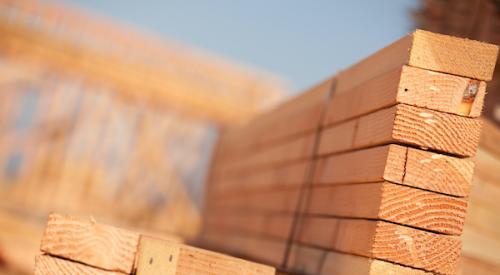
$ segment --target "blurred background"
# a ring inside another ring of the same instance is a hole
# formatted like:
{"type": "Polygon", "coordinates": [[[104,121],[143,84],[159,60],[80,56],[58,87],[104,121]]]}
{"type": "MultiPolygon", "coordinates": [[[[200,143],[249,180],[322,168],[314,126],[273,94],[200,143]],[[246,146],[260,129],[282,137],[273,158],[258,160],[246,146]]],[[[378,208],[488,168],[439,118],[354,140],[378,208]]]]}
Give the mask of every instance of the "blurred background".
{"type": "MultiPolygon", "coordinates": [[[[496,0],[474,0],[324,1],[234,1],[226,0],[204,1],[119,1],[77,0],[55,1],[0,0],[0,273],[30,274],[47,214],[52,211],[80,215],[91,215],[99,221],[138,230],[178,235],[188,241],[195,240],[201,226],[204,184],[210,164],[211,152],[223,128],[237,126],[325,78],[369,55],[417,28],[500,44],[500,3],[496,0]]],[[[495,125],[500,125],[500,78],[497,72],[489,87],[484,112],[494,143],[499,136],[495,125]]],[[[484,176],[476,181],[500,194],[499,153],[495,152],[483,158],[490,168],[481,170],[484,176]]],[[[495,202],[480,202],[483,217],[486,210],[500,225],[495,202]]],[[[470,256],[473,261],[482,261],[487,268],[500,266],[498,257],[489,259],[470,256]]],[[[490,234],[498,242],[496,231],[490,234]]]]}

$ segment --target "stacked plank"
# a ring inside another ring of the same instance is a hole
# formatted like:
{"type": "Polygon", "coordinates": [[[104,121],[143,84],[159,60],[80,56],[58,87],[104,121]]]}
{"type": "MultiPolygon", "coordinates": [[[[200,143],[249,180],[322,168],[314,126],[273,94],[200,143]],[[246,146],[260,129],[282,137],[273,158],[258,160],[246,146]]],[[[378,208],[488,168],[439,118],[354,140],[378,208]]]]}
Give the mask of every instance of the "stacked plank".
{"type": "MultiPolygon", "coordinates": [[[[207,204],[206,240],[215,243],[232,237],[253,240],[223,244],[221,248],[277,264],[281,260],[281,267],[290,271],[311,274],[420,274],[427,273],[454,274],[457,270],[461,246],[460,236],[463,227],[474,164],[470,158],[475,155],[480,137],[481,122],[478,118],[482,109],[487,81],[491,79],[498,52],[497,46],[417,30],[323,83],[328,83],[330,93],[321,97],[323,102],[317,104],[316,111],[321,114],[313,119],[304,111],[290,115],[286,113],[286,105],[242,128],[230,131],[222,137],[214,160],[207,204]],[[265,143],[260,141],[263,137],[275,135],[295,126],[300,121],[315,130],[306,146],[284,146],[294,138],[306,140],[305,134],[265,143]],[[270,225],[282,229],[281,234],[289,234],[283,249],[258,255],[253,250],[257,240],[263,244],[272,231],[270,225]],[[306,160],[304,176],[293,188],[283,183],[291,173],[283,169],[284,165],[296,165],[299,159],[306,160]],[[270,204],[281,205],[280,214],[295,209],[290,227],[267,212],[270,204]],[[254,178],[259,172],[265,166],[268,175],[280,175],[254,178]],[[265,191],[264,186],[280,186],[278,191],[265,191]],[[271,161],[294,156],[278,165],[271,161]],[[300,158],[294,155],[295,150],[303,153],[300,158]],[[236,173],[238,167],[246,173],[236,173]]],[[[318,92],[314,89],[288,105],[296,106],[318,92]]]]}
{"type": "Polygon", "coordinates": [[[293,225],[297,207],[305,180],[309,177],[317,130],[323,113],[324,104],[331,87],[331,81],[325,81],[303,95],[289,101],[270,112],[233,131],[227,131],[221,136],[212,161],[212,170],[207,191],[207,208],[204,214],[205,228],[203,239],[209,245],[224,249],[232,253],[241,253],[252,258],[278,266],[282,264],[293,225]],[[226,248],[219,245],[225,244],[226,248]]]}
{"type": "Polygon", "coordinates": [[[94,220],[86,221],[75,217],[51,214],[42,239],[41,250],[44,254],[37,256],[35,266],[35,274],[149,274],[275,274],[274,268],[224,255],[180,244],[174,240],[167,240],[141,235],[137,233],[105,225],[97,224],[94,220]]]}
{"type": "Polygon", "coordinates": [[[461,274],[465,275],[478,274],[491,275],[500,273],[500,256],[498,252],[500,249],[500,229],[499,231],[500,220],[498,213],[500,210],[500,176],[498,172],[500,171],[500,149],[498,142],[500,139],[500,129],[495,127],[493,123],[489,121],[485,121],[479,149],[475,159],[476,166],[471,191],[469,208],[464,227],[464,232],[462,236],[463,246],[462,251],[461,274]]]}

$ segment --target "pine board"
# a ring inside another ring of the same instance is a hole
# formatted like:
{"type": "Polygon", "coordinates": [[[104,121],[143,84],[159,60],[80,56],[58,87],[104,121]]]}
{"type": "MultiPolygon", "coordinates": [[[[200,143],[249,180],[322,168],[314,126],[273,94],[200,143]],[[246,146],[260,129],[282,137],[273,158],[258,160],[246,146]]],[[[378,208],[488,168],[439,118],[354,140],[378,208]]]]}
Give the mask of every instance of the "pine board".
{"type": "Polygon", "coordinates": [[[461,243],[459,237],[432,233],[408,227],[380,221],[356,219],[347,219],[325,218],[308,216],[303,218],[297,240],[302,244],[315,246],[321,248],[383,260],[429,271],[445,274],[456,274],[460,255],[461,243]]]}
{"type": "MultiPolygon", "coordinates": [[[[376,182],[384,180],[450,195],[464,197],[469,195],[474,167],[473,159],[466,158],[459,158],[399,145],[387,145],[321,157],[317,161],[313,183],[330,185],[348,183],[376,182]]],[[[324,154],[329,151],[324,147],[322,141],[319,151],[324,154]]]]}
{"type": "Polygon", "coordinates": [[[92,220],[84,220],[79,218],[54,214],[50,214],[41,244],[41,252],[79,262],[102,269],[130,274],[132,272],[139,239],[139,234],[113,227],[99,224],[92,220]]]}

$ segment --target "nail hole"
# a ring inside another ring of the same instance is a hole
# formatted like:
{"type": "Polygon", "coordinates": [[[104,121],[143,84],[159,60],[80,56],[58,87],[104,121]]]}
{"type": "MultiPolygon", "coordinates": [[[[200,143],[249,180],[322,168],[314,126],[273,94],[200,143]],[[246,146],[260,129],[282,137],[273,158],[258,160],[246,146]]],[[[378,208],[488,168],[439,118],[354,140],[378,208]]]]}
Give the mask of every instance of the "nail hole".
{"type": "Polygon", "coordinates": [[[408,88],[405,88],[404,91],[407,92],[408,90],[408,88]]]}

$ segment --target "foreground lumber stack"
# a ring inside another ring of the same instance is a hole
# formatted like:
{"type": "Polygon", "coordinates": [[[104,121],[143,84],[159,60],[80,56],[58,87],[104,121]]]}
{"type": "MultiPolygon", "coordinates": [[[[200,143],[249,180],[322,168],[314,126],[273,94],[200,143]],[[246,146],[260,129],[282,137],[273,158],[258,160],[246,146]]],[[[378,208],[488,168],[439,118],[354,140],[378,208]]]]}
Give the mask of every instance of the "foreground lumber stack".
{"type": "Polygon", "coordinates": [[[500,218],[498,214],[500,210],[500,147],[498,143],[500,140],[500,129],[492,122],[485,120],[479,149],[475,158],[476,166],[471,191],[469,208],[465,222],[462,238],[463,242],[461,268],[461,274],[466,275],[482,274],[483,275],[493,275],[500,274],[500,227],[500,218]]]}
{"type": "Polygon", "coordinates": [[[309,274],[423,274],[428,273],[453,274],[457,272],[461,248],[461,236],[467,208],[474,165],[472,158],[477,150],[481,128],[480,116],[487,83],[491,78],[499,48],[489,44],[417,30],[308,91],[294,100],[238,129],[230,129],[221,137],[213,162],[208,192],[203,240],[210,246],[276,265],[287,271],[309,274]]]}
{"type": "Polygon", "coordinates": [[[275,274],[274,268],[224,255],[180,244],[174,240],[166,240],[147,236],[114,227],[98,224],[94,220],[86,221],[75,217],[51,214],[42,239],[41,250],[43,254],[36,257],[35,274],[39,275],[48,274],[162,274],[248,274],[275,274]]]}

